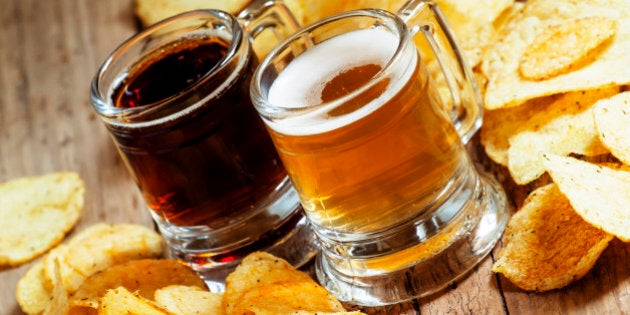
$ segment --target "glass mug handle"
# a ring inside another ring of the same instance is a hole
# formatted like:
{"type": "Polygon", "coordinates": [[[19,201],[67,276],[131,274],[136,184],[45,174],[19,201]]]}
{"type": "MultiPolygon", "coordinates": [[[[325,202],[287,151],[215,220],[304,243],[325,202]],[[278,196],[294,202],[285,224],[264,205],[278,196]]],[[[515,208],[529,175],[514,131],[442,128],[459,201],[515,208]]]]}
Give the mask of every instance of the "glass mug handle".
{"type": "Polygon", "coordinates": [[[447,22],[443,13],[434,1],[420,0],[410,0],[404,4],[397,14],[407,25],[413,37],[418,31],[424,35],[439,64],[449,89],[453,104],[450,115],[457,131],[464,144],[468,142],[481,125],[483,112],[483,103],[472,71],[465,61],[451,29],[447,22]]]}
{"type": "MultiPolygon", "coordinates": [[[[254,40],[266,30],[271,30],[278,42],[288,37],[299,29],[300,26],[292,13],[286,6],[282,0],[257,0],[249,6],[239,13],[238,17],[243,27],[249,35],[250,42],[254,45],[254,40]]],[[[273,46],[262,46],[263,51],[256,51],[257,55],[262,58],[273,46]]]]}

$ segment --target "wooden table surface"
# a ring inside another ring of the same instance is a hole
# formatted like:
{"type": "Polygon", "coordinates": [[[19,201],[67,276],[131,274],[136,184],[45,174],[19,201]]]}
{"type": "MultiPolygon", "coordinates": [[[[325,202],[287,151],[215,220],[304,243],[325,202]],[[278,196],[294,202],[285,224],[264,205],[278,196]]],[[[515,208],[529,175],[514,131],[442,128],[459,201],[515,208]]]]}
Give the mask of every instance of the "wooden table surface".
{"type": "MultiPolygon", "coordinates": [[[[131,222],[151,226],[151,222],[138,192],[121,162],[105,129],[92,109],[89,99],[90,82],[98,67],[109,53],[125,39],[136,32],[138,27],[133,15],[131,0],[89,1],[70,0],[48,1],[24,0],[0,0],[0,181],[57,171],[68,170],[79,172],[86,185],[85,210],[74,232],[98,222],[131,222]]],[[[490,270],[493,260],[492,254],[460,282],[433,296],[382,310],[377,313],[442,314],[613,314],[630,313],[630,245],[614,240],[598,261],[593,270],[582,279],[563,289],[544,293],[529,293],[521,291],[504,278],[493,274],[490,270]]],[[[16,268],[0,270],[0,315],[23,314],[15,300],[15,284],[32,264],[26,264],[16,268]]],[[[507,187],[517,200],[523,197],[512,187],[507,187]]]]}

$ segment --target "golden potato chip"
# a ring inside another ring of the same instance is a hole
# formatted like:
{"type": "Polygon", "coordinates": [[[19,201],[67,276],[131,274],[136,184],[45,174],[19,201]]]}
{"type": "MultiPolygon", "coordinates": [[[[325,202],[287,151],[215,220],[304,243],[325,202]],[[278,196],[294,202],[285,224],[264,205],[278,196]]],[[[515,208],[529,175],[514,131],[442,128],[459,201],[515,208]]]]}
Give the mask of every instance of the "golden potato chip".
{"type": "MultiPolygon", "coordinates": [[[[489,46],[494,43],[498,35],[498,30],[493,23],[514,4],[515,0],[492,0],[472,1],[450,0],[437,0],[436,2],[443,11],[457,38],[459,44],[470,67],[474,67],[480,63],[482,55],[489,46]]],[[[401,1],[398,7],[407,1],[401,1]]]]}
{"type": "Polygon", "coordinates": [[[135,5],[134,10],[136,15],[145,27],[151,25],[164,19],[188,11],[202,9],[218,9],[236,15],[243,9],[253,1],[251,0],[166,0],[134,0],[135,5]]]}
{"type": "Polygon", "coordinates": [[[97,315],[99,310],[95,309],[86,307],[74,306],[70,306],[67,315],[97,315]]]}
{"type": "Polygon", "coordinates": [[[18,280],[16,291],[16,299],[23,312],[27,314],[40,314],[46,307],[48,302],[52,297],[52,284],[44,275],[44,263],[40,260],[33,265],[26,273],[23,277],[18,280]]]}
{"type": "Polygon", "coordinates": [[[553,103],[541,111],[537,112],[526,118],[521,126],[517,129],[515,133],[509,136],[509,143],[507,165],[512,177],[517,184],[524,185],[538,178],[545,171],[542,161],[542,154],[549,153],[560,155],[567,155],[571,153],[592,156],[609,153],[599,140],[593,118],[593,105],[597,100],[609,97],[618,93],[619,88],[615,87],[588,91],[567,93],[551,99],[553,103]]]}
{"type": "Polygon", "coordinates": [[[614,156],[627,165],[630,165],[630,92],[625,92],[607,99],[598,101],[595,105],[594,112],[594,118],[600,141],[607,147],[614,156]]]}
{"type": "Polygon", "coordinates": [[[515,285],[525,290],[532,291],[545,291],[563,287],[582,277],[592,268],[596,261],[613,237],[586,222],[574,211],[566,197],[562,194],[555,184],[549,184],[533,191],[525,201],[523,206],[510,220],[506,228],[504,246],[500,251],[497,259],[492,268],[493,272],[501,273],[515,285]]]}
{"type": "Polygon", "coordinates": [[[286,282],[276,282],[272,284],[261,285],[253,288],[244,293],[234,306],[233,311],[234,314],[292,314],[297,311],[314,312],[340,312],[345,311],[342,305],[325,289],[313,281],[288,281],[286,282]]]}
{"type": "Polygon", "coordinates": [[[52,279],[55,271],[55,259],[59,262],[59,270],[64,286],[69,293],[73,293],[82,283],[89,276],[116,263],[120,263],[134,259],[159,257],[162,253],[162,242],[160,236],[152,230],[140,225],[124,224],[113,225],[105,224],[96,224],[80,232],[66,243],[58,246],[29,269],[24,277],[18,281],[16,293],[18,303],[24,312],[30,314],[38,314],[42,312],[46,304],[39,301],[51,299],[53,290],[52,279]]]}
{"type": "Polygon", "coordinates": [[[232,314],[235,307],[247,292],[259,286],[286,282],[290,281],[295,282],[308,282],[315,283],[307,274],[297,270],[284,260],[267,253],[261,252],[255,252],[245,257],[236,269],[226,278],[226,288],[223,300],[224,308],[227,314],[232,314]]]}
{"type": "Polygon", "coordinates": [[[69,172],[49,174],[37,177],[19,178],[0,184],[0,268],[4,266],[14,266],[24,263],[45,252],[63,240],[64,236],[74,227],[80,217],[84,204],[84,185],[78,174],[69,172]]]}
{"type": "Polygon", "coordinates": [[[175,315],[187,315],[191,314],[206,315],[221,315],[225,314],[222,304],[223,294],[210,292],[203,290],[195,286],[190,286],[172,285],[160,289],[155,292],[155,300],[158,305],[175,315]]]}
{"type": "Polygon", "coordinates": [[[178,285],[195,286],[201,289],[207,287],[202,279],[191,269],[175,260],[167,259],[141,259],[139,260],[134,260],[114,265],[99,272],[94,274],[85,280],[71,298],[71,304],[74,305],[97,308],[99,298],[105,294],[108,290],[123,287],[131,292],[135,292],[141,296],[148,299],[153,299],[155,290],[171,285],[178,285]]]}
{"type": "Polygon", "coordinates": [[[544,159],[545,167],[560,190],[566,196],[577,213],[587,222],[615,236],[625,242],[630,242],[630,212],[627,208],[630,204],[630,171],[611,168],[593,164],[569,157],[563,157],[552,155],[546,155],[544,159]]]}
{"type": "Polygon", "coordinates": [[[577,69],[596,53],[596,48],[600,46],[615,35],[617,22],[613,19],[602,17],[588,17],[579,19],[570,20],[558,25],[552,25],[541,32],[526,49],[521,59],[519,66],[520,73],[524,78],[534,80],[542,80],[577,69]]]}
{"type": "Polygon", "coordinates": [[[51,315],[66,314],[69,309],[68,294],[64,286],[61,278],[59,262],[55,260],[54,265],[54,272],[52,278],[52,298],[46,302],[49,302],[44,310],[43,315],[51,315]]]}
{"type": "MultiPolygon", "coordinates": [[[[515,1],[509,6],[499,15],[496,18],[493,22],[494,28],[499,32],[515,18],[522,10],[524,6],[525,2],[523,1],[515,1]]],[[[497,41],[495,37],[495,39],[492,44],[497,41]]]]}
{"type": "MultiPolygon", "coordinates": [[[[500,165],[507,166],[508,162],[509,139],[523,129],[528,128],[531,124],[527,122],[538,113],[546,112],[550,108],[557,104],[557,97],[544,97],[529,101],[521,106],[491,110],[485,110],[483,118],[483,124],[480,131],[480,141],[488,157],[500,165]]],[[[544,118],[552,118],[545,114],[544,118]]]]}
{"type": "Polygon", "coordinates": [[[161,237],[151,229],[141,225],[129,224],[96,224],[84,230],[67,243],[53,250],[45,260],[45,272],[49,275],[50,265],[51,258],[58,257],[60,263],[62,279],[69,293],[74,293],[87,277],[110,266],[127,261],[144,258],[155,258],[161,256],[163,247],[161,237]]]}
{"type": "Polygon", "coordinates": [[[151,301],[146,299],[135,293],[130,292],[124,288],[120,287],[115,289],[109,290],[107,292],[102,298],[98,310],[98,315],[119,315],[123,314],[128,315],[169,315],[168,311],[160,307],[151,301]]]}
{"type": "Polygon", "coordinates": [[[630,83],[630,71],[620,70],[619,65],[630,64],[630,26],[630,2],[626,0],[595,0],[587,1],[565,0],[528,0],[522,11],[504,27],[497,42],[485,52],[481,65],[481,70],[488,79],[485,97],[486,110],[519,105],[530,99],[554,94],[592,89],[630,83]],[[530,80],[522,77],[519,70],[521,59],[532,43],[549,27],[571,23],[579,19],[591,18],[593,17],[613,20],[617,25],[617,33],[598,50],[596,58],[567,73],[561,74],[545,80],[530,80]]]}

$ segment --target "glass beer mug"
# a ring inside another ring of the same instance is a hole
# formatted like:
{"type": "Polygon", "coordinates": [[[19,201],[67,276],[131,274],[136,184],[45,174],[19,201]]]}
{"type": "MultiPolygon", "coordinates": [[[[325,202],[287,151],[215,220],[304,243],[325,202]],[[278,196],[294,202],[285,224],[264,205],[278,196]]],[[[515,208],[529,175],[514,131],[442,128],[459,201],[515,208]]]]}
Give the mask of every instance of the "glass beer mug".
{"type": "Polygon", "coordinates": [[[299,27],[284,5],[270,1],[257,1],[240,14],[240,20],[222,11],[210,10],[192,11],[163,21],[132,37],[113,52],[98,71],[92,84],[91,97],[94,106],[111,135],[118,150],[150,209],[151,214],[165,240],[171,256],[187,263],[201,274],[213,290],[221,290],[225,276],[249,253],[256,250],[266,250],[299,266],[314,256],[316,249],[315,239],[301,210],[301,205],[262,121],[251,104],[249,90],[252,74],[259,61],[252,48],[255,35],[269,29],[283,39],[299,27]]]}
{"type": "Polygon", "coordinates": [[[506,197],[500,185],[476,170],[464,146],[481,124],[482,104],[470,71],[465,64],[442,14],[432,2],[410,0],[397,15],[377,9],[350,11],[324,19],[302,29],[271,51],[257,69],[252,80],[251,97],[266,125],[321,244],[316,269],[320,282],[341,300],[364,305],[385,305],[426,295],[441,289],[464,275],[487,255],[501,235],[507,220],[506,197]],[[452,94],[453,108],[446,109],[412,39],[419,33],[425,36],[442,68],[452,94]]]}

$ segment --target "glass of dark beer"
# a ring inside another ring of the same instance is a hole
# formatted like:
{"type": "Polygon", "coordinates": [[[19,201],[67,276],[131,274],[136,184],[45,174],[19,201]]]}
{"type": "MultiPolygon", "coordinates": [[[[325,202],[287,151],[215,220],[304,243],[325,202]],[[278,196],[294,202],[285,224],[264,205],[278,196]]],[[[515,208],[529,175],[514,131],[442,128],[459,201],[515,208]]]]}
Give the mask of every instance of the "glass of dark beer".
{"type": "Polygon", "coordinates": [[[163,21],[130,38],[110,55],[98,71],[92,83],[91,96],[93,105],[110,133],[123,160],[140,190],[161,233],[166,241],[170,256],[182,260],[197,270],[214,289],[221,290],[225,276],[251,251],[264,250],[284,258],[298,267],[314,255],[316,246],[308,224],[301,211],[301,205],[262,121],[251,104],[249,93],[251,76],[258,63],[258,58],[252,48],[253,35],[271,29],[280,39],[298,28],[292,16],[281,3],[258,1],[241,13],[238,19],[224,12],[213,10],[192,11],[163,21]]]}
{"type": "Polygon", "coordinates": [[[436,292],[464,275],[488,254],[501,235],[507,220],[507,206],[504,192],[497,182],[477,171],[464,146],[480,126],[482,107],[471,70],[466,65],[442,15],[432,1],[412,0],[397,14],[375,9],[352,11],[329,17],[305,27],[277,46],[261,63],[254,74],[250,91],[256,107],[267,126],[321,244],[316,270],[320,282],[341,300],[364,305],[391,304],[436,292]],[[416,34],[425,36],[443,68],[451,90],[453,108],[447,108],[428,72],[414,40],[416,34]]]}

